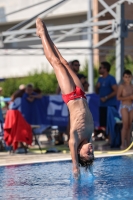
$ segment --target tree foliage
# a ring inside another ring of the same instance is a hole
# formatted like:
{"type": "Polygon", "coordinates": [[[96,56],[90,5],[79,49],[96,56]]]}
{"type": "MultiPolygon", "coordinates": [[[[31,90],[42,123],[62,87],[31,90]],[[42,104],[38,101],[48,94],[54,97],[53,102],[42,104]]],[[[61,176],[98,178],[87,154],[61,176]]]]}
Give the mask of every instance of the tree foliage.
{"type": "MultiPolygon", "coordinates": [[[[32,73],[30,73],[27,77],[13,78],[6,79],[5,81],[0,83],[0,87],[3,87],[3,96],[8,97],[10,97],[14,92],[14,91],[18,90],[19,86],[19,85],[23,84],[28,85],[26,84],[32,83],[34,86],[34,88],[38,88],[41,89],[42,93],[45,94],[54,94],[56,90],[57,86],[57,81],[54,72],[50,73],[44,72],[45,71],[39,72],[37,70],[32,73]]],[[[114,77],[115,75],[115,59],[116,61],[115,52],[113,51],[111,51],[107,56],[105,60],[107,61],[111,64],[111,68],[110,75],[111,73],[114,77]]],[[[131,57],[129,56],[125,56],[125,60],[124,65],[125,63],[125,69],[127,69],[131,70],[132,73],[133,71],[133,61],[131,57]]],[[[81,73],[88,77],[88,63],[86,59],[85,61],[82,70],[79,72],[81,73]]],[[[99,76],[98,71],[98,67],[94,66],[94,83],[95,85],[99,76]]]]}
{"type": "Polygon", "coordinates": [[[8,97],[10,97],[14,92],[14,91],[18,90],[19,86],[19,85],[23,84],[28,85],[26,84],[32,83],[34,86],[34,88],[38,88],[41,89],[42,93],[45,94],[51,94],[55,93],[57,85],[57,81],[54,73],[47,73],[43,71],[41,72],[34,71],[34,73],[30,74],[26,77],[12,78],[7,79],[3,82],[0,83],[0,85],[3,89],[3,96],[8,97]]]}
{"type": "MultiPolygon", "coordinates": [[[[112,51],[106,56],[105,61],[109,62],[111,65],[111,67],[110,74],[114,76],[115,78],[116,74],[115,75],[116,67],[116,60],[115,51],[112,51]]],[[[126,55],[124,59],[124,69],[129,69],[132,73],[133,71],[133,59],[130,57],[132,56],[126,55]]],[[[88,77],[88,63],[86,60],[83,67],[83,70],[79,71],[82,73],[86,76],[88,77]]],[[[99,76],[98,69],[98,67],[97,66],[94,66],[94,83],[95,85],[99,76]]]]}

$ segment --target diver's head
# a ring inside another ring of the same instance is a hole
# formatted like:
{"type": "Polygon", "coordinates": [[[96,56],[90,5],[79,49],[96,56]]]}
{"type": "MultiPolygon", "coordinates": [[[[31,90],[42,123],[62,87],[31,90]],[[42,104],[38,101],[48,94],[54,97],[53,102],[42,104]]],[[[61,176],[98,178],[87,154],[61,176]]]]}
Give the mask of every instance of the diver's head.
{"type": "Polygon", "coordinates": [[[81,167],[85,167],[86,169],[86,170],[92,166],[94,160],[94,156],[93,147],[91,143],[84,143],[80,145],[78,152],[78,160],[81,167]]]}

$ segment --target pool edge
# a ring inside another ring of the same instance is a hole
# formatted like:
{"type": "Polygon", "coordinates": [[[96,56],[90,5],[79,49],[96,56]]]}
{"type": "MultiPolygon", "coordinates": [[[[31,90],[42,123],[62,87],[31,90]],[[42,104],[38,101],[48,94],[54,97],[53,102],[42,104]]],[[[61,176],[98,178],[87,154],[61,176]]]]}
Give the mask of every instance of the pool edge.
{"type": "MultiPolygon", "coordinates": [[[[51,162],[68,161],[72,161],[71,160],[70,154],[69,157],[65,158],[53,158],[55,159],[51,158],[52,159],[48,158],[49,159],[45,158],[45,156],[41,158],[43,159],[39,160],[33,160],[27,161],[29,160],[24,160],[20,161],[19,159],[19,161],[15,161],[8,163],[4,162],[6,163],[0,163],[0,167],[5,166],[21,165],[35,164],[38,163],[36,164],[40,163],[51,162]]],[[[99,158],[119,156],[129,155],[133,155],[133,151],[131,152],[121,153],[113,154],[113,151],[112,154],[107,154],[106,152],[102,154],[95,154],[95,158],[99,158]]],[[[65,156],[63,153],[62,156],[65,156]]],[[[56,156],[58,155],[53,154],[56,156]]],[[[29,154],[25,155],[28,156],[28,155],[29,154]]]]}

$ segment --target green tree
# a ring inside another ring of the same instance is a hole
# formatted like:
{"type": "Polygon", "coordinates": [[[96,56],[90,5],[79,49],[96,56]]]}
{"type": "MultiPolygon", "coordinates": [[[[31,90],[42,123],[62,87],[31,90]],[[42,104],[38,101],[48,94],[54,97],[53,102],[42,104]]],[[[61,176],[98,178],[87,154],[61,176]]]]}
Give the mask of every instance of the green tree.
{"type": "Polygon", "coordinates": [[[34,88],[38,88],[41,89],[42,93],[45,94],[54,94],[57,86],[57,81],[54,73],[47,73],[43,71],[41,72],[34,71],[33,73],[28,75],[27,77],[13,78],[6,79],[5,81],[0,83],[0,85],[3,89],[3,96],[8,97],[10,97],[14,92],[14,91],[18,90],[19,86],[19,85],[23,84],[27,85],[28,83],[32,83],[34,86],[34,88]]]}
{"type": "MultiPolygon", "coordinates": [[[[115,71],[116,62],[116,58],[115,51],[111,51],[106,57],[106,61],[108,61],[111,65],[111,69],[110,73],[114,76],[115,76],[115,73],[116,69],[115,71]]],[[[125,55],[124,60],[124,69],[129,69],[132,73],[133,71],[133,60],[130,55],[125,55]]]]}

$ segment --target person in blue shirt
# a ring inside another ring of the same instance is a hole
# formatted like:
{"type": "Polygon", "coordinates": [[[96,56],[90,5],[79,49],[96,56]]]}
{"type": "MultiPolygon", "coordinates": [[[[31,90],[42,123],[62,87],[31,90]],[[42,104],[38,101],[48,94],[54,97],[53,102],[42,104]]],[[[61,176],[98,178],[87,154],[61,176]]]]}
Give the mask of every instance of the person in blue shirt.
{"type": "Polygon", "coordinates": [[[110,106],[117,108],[117,101],[116,97],[117,91],[117,86],[115,78],[111,75],[109,74],[111,66],[109,62],[103,61],[105,62],[101,62],[101,64],[99,68],[100,77],[98,79],[96,86],[96,93],[99,94],[100,98],[99,116],[99,122],[101,127],[106,127],[107,119],[107,107],[110,106]]]}

